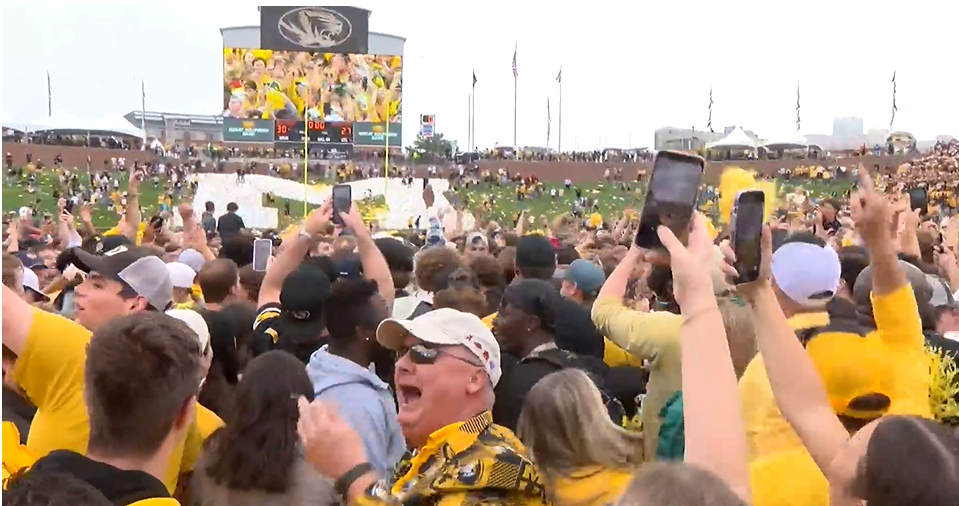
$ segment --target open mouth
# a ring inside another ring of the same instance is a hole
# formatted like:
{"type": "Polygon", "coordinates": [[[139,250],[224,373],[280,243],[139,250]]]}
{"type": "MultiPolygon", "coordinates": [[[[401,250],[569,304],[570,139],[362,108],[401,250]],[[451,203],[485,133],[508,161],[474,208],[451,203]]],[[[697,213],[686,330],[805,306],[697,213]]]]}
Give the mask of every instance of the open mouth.
{"type": "Polygon", "coordinates": [[[408,385],[397,385],[397,391],[401,407],[417,401],[422,397],[422,392],[420,388],[408,385]]]}

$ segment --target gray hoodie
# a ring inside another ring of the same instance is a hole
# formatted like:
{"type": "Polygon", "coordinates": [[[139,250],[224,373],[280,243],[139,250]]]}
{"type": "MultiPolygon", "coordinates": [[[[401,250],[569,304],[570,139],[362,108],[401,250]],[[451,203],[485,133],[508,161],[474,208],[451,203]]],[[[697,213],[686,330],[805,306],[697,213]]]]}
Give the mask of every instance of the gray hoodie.
{"type": "Polygon", "coordinates": [[[335,403],[339,413],[357,432],[363,442],[367,458],[382,476],[391,476],[395,465],[406,451],[406,445],[397,418],[396,406],[390,387],[369,370],[347,359],[328,353],[326,345],[312,355],[306,369],[311,380],[316,398],[335,403]]]}

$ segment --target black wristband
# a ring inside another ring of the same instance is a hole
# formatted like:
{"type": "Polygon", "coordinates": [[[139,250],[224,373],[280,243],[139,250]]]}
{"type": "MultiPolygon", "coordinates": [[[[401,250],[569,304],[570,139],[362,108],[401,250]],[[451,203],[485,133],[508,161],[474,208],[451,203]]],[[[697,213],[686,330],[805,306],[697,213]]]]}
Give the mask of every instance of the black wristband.
{"type": "Polygon", "coordinates": [[[350,488],[356,480],[374,470],[372,463],[364,462],[355,466],[334,481],[334,490],[340,495],[346,497],[350,488]]]}

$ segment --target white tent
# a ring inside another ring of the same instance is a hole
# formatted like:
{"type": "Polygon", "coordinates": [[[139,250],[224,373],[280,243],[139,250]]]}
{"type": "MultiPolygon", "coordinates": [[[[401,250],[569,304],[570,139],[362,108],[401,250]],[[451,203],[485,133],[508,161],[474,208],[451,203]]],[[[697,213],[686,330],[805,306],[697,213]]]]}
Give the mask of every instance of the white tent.
{"type": "Polygon", "coordinates": [[[33,123],[32,131],[51,131],[55,130],[68,131],[88,131],[92,122],[82,120],[68,113],[61,112],[57,112],[48,117],[44,118],[33,123]]]}
{"type": "Polygon", "coordinates": [[[742,128],[737,126],[726,136],[718,141],[707,144],[707,149],[729,149],[740,150],[755,149],[758,143],[748,136],[742,128]]]}
{"type": "Polygon", "coordinates": [[[770,138],[770,139],[762,145],[770,150],[787,149],[796,149],[809,147],[811,145],[801,133],[797,131],[792,132],[778,135],[770,138]]]}
{"type": "Polygon", "coordinates": [[[7,113],[3,112],[2,115],[2,126],[4,131],[9,130],[20,132],[24,132],[28,131],[28,125],[22,122],[16,121],[7,113]]]}
{"type": "Polygon", "coordinates": [[[132,125],[127,119],[120,115],[114,114],[110,114],[95,122],[100,125],[98,131],[108,132],[142,138],[144,134],[143,130],[132,125]]]}
{"type": "Polygon", "coordinates": [[[143,137],[143,131],[133,126],[121,116],[115,115],[109,115],[99,119],[84,119],[78,118],[68,113],[58,112],[32,125],[31,130],[40,132],[51,131],[113,135],[122,136],[143,137]]]}

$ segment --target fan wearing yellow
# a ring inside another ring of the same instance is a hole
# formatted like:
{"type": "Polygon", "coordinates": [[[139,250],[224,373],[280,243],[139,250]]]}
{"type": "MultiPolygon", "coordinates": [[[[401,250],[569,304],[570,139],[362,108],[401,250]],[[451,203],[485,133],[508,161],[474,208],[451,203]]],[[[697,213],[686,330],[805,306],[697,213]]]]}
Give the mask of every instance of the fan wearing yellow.
{"type": "MultiPolygon", "coordinates": [[[[120,279],[118,273],[130,268],[152,272],[151,277],[161,270],[167,276],[165,264],[146,250],[124,246],[111,254],[99,256],[78,249],[78,261],[90,272],[85,281],[76,288],[76,322],[32,307],[4,286],[2,300],[3,344],[18,357],[10,377],[38,408],[28,436],[27,447],[35,456],[42,457],[56,450],[68,450],[81,455],[86,454],[91,435],[91,428],[84,388],[88,347],[92,351],[91,331],[122,316],[152,308],[161,312],[168,304],[173,290],[164,298],[139,285],[139,291],[120,279]]],[[[205,437],[222,423],[216,416],[197,404],[184,427],[183,436],[174,441],[163,475],[163,482],[170,493],[174,490],[181,473],[192,471],[205,437]]]]}

